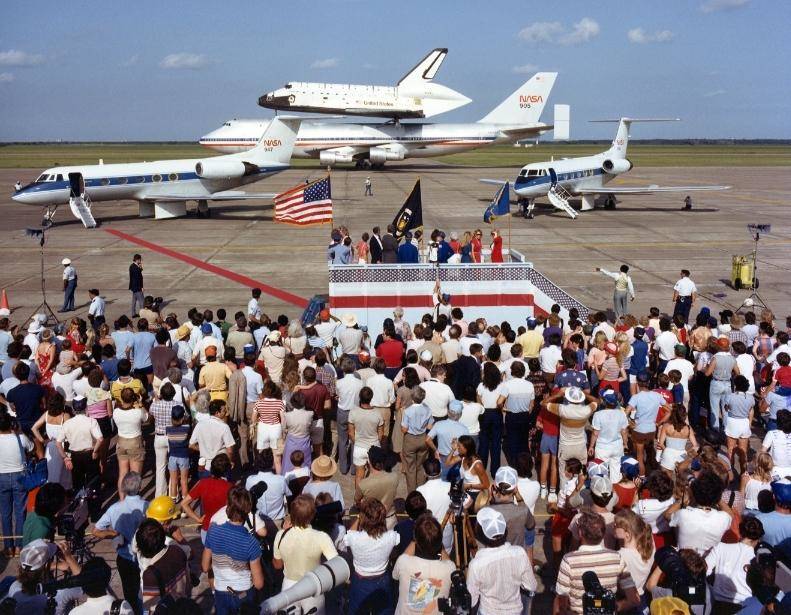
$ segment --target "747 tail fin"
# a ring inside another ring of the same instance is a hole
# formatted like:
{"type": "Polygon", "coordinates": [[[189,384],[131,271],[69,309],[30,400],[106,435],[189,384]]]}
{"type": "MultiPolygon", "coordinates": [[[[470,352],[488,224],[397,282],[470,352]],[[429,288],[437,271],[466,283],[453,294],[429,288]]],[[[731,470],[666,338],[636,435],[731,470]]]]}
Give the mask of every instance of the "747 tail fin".
{"type": "Polygon", "coordinates": [[[558,73],[552,72],[541,72],[536,74],[479,121],[479,123],[514,124],[537,123],[540,117],[556,79],[558,73]]]}

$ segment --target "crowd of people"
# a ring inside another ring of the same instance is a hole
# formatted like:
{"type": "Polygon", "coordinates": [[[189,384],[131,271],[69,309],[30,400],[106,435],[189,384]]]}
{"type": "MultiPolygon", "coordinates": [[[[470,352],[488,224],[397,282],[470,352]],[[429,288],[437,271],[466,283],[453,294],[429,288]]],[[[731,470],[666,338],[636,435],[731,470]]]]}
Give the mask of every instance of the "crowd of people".
{"type": "MultiPolygon", "coordinates": [[[[37,589],[57,574],[84,574],[83,585],[56,591],[56,611],[133,613],[195,611],[193,589],[206,574],[217,614],[253,611],[263,598],[289,588],[323,561],[344,556],[353,570],[348,584],[299,602],[305,613],[437,613],[443,600],[459,601],[459,589],[481,613],[528,613],[540,580],[554,598],[554,613],[583,613],[586,571],[595,571],[603,589],[614,593],[620,612],[638,613],[670,601],[681,613],[758,613],[778,595],[773,576],[777,562],[791,563],[791,372],[788,321],[780,327],[769,311],[712,315],[704,306],[692,320],[653,308],[645,316],[565,313],[559,307],[521,323],[491,323],[460,310],[437,286],[434,310],[411,324],[397,307],[374,340],[352,315],[321,310],[313,321],[263,314],[255,288],[247,306],[228,319],[225,309],[162,314],[154,297],[144,297],[136,317],[73,319],[62,330],[49,328],[41,314],[18,327],[0,316],[0,509],[6,558],[19,557],[19,574],[7,594],[18,612],[42,612],[48,598],[37,589]],[[89,504],[91,523],[86,532],[114,544],[124,600],[108,594],[109,567],[96,557],[81,561],[54,534],[65,507],[83,497],[89,504]],[[154,484],[150,501],[144,497],[147,478],[154,484]],[[544,535],[543,558],[533,551],[544,535]],[[187,539],[199,527],[200,543],[187,539]]],[[[396,263],[370,240],[355,247],[355,258],[396,263]]],[[[330,253],[352,241],[339,231],[330,253]]],[[[437,233],[438,250],[458,250],[437,233]]]]}
{"type": "Polygon", "coordinates": [[[443,230],[434,229],[426,239],[422,230],[406,231],[402,237],[397,236],[395,225],[390,224],[383,235],[379,226],[374,227],[371,233],[363,232],[359,241],[355,243],[351,237],[347,228],[343,226],[333,230],[330,244],[327,249],[327,261],[334,264],[378,264],[417,263],[421,262],[434,264],[459,263],[481,263],[487,260],[493,263],[504,262],[503,253],[503,239],[501,233],[494,227],[490,232],[490,243],[484,245],[483,230],[465,231],[460,238],[458,232],[450,232],[448,236],[443,230]]]}

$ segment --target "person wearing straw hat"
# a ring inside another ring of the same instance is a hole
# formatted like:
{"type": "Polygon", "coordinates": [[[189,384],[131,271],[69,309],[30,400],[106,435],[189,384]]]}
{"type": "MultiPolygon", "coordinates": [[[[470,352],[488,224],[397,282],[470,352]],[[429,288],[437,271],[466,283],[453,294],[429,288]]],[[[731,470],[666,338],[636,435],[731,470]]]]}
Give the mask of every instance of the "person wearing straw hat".
{"type": "Polygon", "coordinates": [[[320,493],[327,493],[332,497],[334,501],[340,502],[341,506],[345,508],[344,500],[340,486],[336,481],[330,479],[337,473],[337,463],[330,457],[326,455],[319,455],[311,464],[311,481],[307,483],[303,489],[302,494],[314,496],[314,498],[320,493]]]}
{"type": "Polygon", "coordinates": [[[340,347],[339,352],[343,357],[347,357],[354,361],[356,366],[359,366],[357,357],[361,349],[364,335],[363,331],[360,329],[356,315],[352,313],[346,313],[341,316],[341,322],[343,326],[338,328],[336,334],[336,338],[340,347]]]}
{"type": "Polygon", "coordinates": [[[63,273],[62,277],[63,281],[64,299],[62,308],[57,312],[63,313],[75,310],[74,298],[77,285],[77,272],[69,258],[62,259],[63,273]]]}
{"type": "Polygon", "coordinates": [[[483,545],[470,562],[467,574],[467,588],[470,594],[472,606],[478,604],[478,613],[522,613],[529,612],[530,595],[537,590],[537,582],[525,550],[522,546],[509,544],[506,540],[507,534],[507,523],[501,512],[487,506],[477,512],[475,527],[475,537],[483,545]]]}

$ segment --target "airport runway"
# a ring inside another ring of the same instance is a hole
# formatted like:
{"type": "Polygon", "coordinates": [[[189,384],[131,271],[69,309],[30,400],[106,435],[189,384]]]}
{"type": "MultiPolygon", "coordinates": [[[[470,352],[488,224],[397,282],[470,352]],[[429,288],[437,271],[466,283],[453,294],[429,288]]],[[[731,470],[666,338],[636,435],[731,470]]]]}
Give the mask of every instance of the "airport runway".
{"type": "MultiPolygon", "coordinates": [[[[624,262],[632,267],[637,296],[633,311],[641,316],[653,305],[669,311],[672,286],[681,268],[690,269],[704,300],[714,311],[740,305],[750,292],[729,289],[731,255],[748,253],[754,247],[746,227],[747,223],[772,223],[772,234],[761,240],[759,250],[760,294],[780,317],[791,313],[791,179],[786,168],[640,168],[614,184],[731,184],[732,191],[693,194],[694,211],[681,212],[683,194],[624,196],[615,211],[584,212],[574,221],[549,208],[539,209],[533,221],[514,216],[510,225],[511,244],[534,262],[536,268],[591,308],[611,306],[612,281],[594,271],[597,266],[613,269],[624,262]]],[[[113,319],[129,308],[127,268],[134,252],[144,254],[146,293],[163,296],[181,317],[191,306],[227,308],[229,315],[245,306],[250,294],[245,285],[259,283],[269,292],[262,298],[265,309],[273,316],[281,312],[296,316],[304,299],[327,291],[325,252],[330,227],[297,228],[273,223],[271,204],[219,204],[212,206],[213,218],[158,221],[138,218],[136,202],[96,203],[94,213],[101,227],[86,231],[65,206],[58,211],[55,227],[48,232],[44,266],[48,299],[56,310],[61,304],[60,259],[71,257],[79,273],[78,315],[87,312],[87,288],[98,287],[108,301],[108,316],[113,319]]],[[[515,169],[453,167],[435,163],[404,162],[377,173],[338,168],[332,172],[336,224],[347,225],[356,241],[362,232],[391,221],[417,177],[421,177],[425,227],[461,232],[484,226],[481,213],[496,190],[478,182],[478,177],[513,178],[515,169]],[[363,180],[370,173],[375,196],[363,197],[363,180]]],[[[7,289],[16,321],[24,319],[41,300],[39,246],[36,240],[25,237],[24,228],[40,224],[41,208],[16,204],[10,198],[15,180],[30,181],[40,170],[0,170],[0,206],[3,212],[0,249],[4,265],[0,274],[0,286],[7,289]]],[[[252,191],[278,191],[323,174],[319,168],[290,170],[247,188],[252,191]]],[[[508,220],[497,220],[508,244],[508,220]]]]}

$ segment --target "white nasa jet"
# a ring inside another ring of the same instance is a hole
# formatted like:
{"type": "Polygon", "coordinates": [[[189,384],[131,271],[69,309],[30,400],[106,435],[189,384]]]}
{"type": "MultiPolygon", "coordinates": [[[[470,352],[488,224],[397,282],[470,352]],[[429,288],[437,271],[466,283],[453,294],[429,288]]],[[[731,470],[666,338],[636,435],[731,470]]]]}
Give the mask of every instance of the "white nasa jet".
{"type": "Polygon", "coordinates": [[[255,194],[230,189],[255,182],[289,168],[289,163],[301,118],[282,116],[271,121],[268,128],[251,149],[243,153],[199,159],[171,160],[138,163],[106,164],[48,168],[33,182],[17,190],[11,198],[17,202],[45,207],[44,224],[51,224],[57,206],[68,203],[73,214],[88,228],[96,227],[96,223],[91,211],[91,202],[131,199],[139,201],[140,216],[153,216],[157,219],[172,218],[186,215],[186,201],[198,201],[198,216],[209,215],[208,202],[273,198],[274,194],[255,194]]]}
{"type": "MultiPolygon", "coordinates": [[[[606,185],[619,175],[630,170],[633,165],[626,157],[630,125],[635,122],[680,121],[676,118],[659,118],[643,119],[622,118],[610,120],[594,120],[598,122],[618,122],[618,129],[610,149],[594,155],[553,161],[533,163],[524,166],[512,185],[522,205],[527,204],[526,217],[532,218],[536,197],[546,196],[554,207],[566,213],[573,220],[580,214],[568,203],[572,196],[580,196],[582,201],[581,212],[594,209],[596,195],[607,195],[606,209],[615,209],[616,195],[633,194],[649,194],[657,192],[725,191],[731,187],[722,185],[694,186],[664,186],[652,185],[640,187],[611,187],[606,185]]],[[[483,183],[501,185],[507,183],[501,180],[481,179],[483,183]]]]}
{"type": "MultiPolygon", "coordinates": [[[[511,143],[536,136],[553,129],[553,125],[538,122],[555,81],[557,73],[537,73],[478,122],[462,124],[392,122],[377,124],[303,122],[300,128],[293,154],[297,158],[318,159],[323,167],[342,163],[355,163],[359,166],[380,168],[385,162],[417,157],[430,157],[465,151],[496,143],[511,143]]],[[[234,119],[201,138],[200,144],[215,150],[226,152],[243,152],[257,141],[268,126],[268,120],[238,120],[234,119]]],[[[554,126],[556,140],[568,138],[568,115],[564,115],[564,121],[554,126]]]]}
{"type": "Polygon", "coordinates": [[[449,88],[432,82],[448,52],[447,48],[437,48],[432,51],[401,79],[395,87],[387,86],[300,82],[289,82],[282,88],[266,93],[259,98],[258,104],[263,107],[278,110],[380,117],[396,119],[409,118],[426,118],[458,108],[471,102],[469,98],[449,88]]]}

